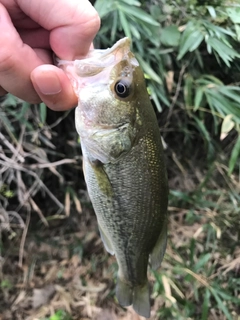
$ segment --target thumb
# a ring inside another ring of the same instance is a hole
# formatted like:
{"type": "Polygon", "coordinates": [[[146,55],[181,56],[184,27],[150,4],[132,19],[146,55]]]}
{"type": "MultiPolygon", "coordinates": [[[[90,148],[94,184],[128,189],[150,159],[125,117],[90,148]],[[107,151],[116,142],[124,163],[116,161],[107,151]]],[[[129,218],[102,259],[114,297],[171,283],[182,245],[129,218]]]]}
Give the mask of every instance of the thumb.
{"type": "Polygon", "coordinates": [[[32,71],[31,76],[32,83],[41,100],[51,109],[57,111],[62,111],[70,109],[77,105],[77,97],[73,89],[70,81],[65,73],[60,69],[52,65],[41,65],[36,68],[32,71]]]}

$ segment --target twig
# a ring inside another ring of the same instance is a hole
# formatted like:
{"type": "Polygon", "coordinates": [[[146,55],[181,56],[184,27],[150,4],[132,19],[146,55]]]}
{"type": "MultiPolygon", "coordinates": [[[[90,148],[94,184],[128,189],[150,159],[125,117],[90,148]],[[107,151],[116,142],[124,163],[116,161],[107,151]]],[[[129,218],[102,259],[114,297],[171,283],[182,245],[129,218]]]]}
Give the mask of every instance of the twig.
{"type": "Polygon", "coordinates": [[[20,153],[19,155],[19,150],[16,150],[12,144],[6,139],[4,135],[0,132],[0,138],[2,141],[9,149],[17,159],[19,162],[23,163],[25,161],[23,156],[20,153]]]}
{"type": "Polygon", "coordinates": [[[180,72],[177,85],[176,91],[174,96],[172,100],[172,102],[169,108],[169,109],[170,110],[168,115],[167,118],[168,121],[171,116],[173,111],[173,107],[175,106],[177,99],[181,90],[181,86],[184,73],[188,65],[188,63],[184,64],[186,65],[183,65],[180,71],[180,72]]]}
{"type": "MultiPolygon", "coordinates": [[[[5,157],[3,157],[9,161],[7,162],[5,162],[0,160],[0,164],[1,164],[7,168],[13,168],[17,170],[20,170],[27,173],[35,178],[53,201],[57,204],[60,209],[63,210],[64,208],[63,204],[58,200],[46,186],[41,180],[35,172],[33,172],[18,164],[13,162],[10,158],[5,157]]],[[[1,153],[0,156],[1,158],[1,153]]]]}
{"type": "Polygon", "coordinates": [[[20,243],[19,256],[19,260],[18,264],[21,269],[22,267],[23,261],[23,257],[25,242],[29,225],[30,221],[31,213],[31,211],[28,205],[27,212],[27,216],[25,224],[25,227],[23,231],[20,243]]]}
{"type": "Polygon", "coordinates": [[[31,169],[35,169],[37,168],[41,169],[45,168],[49,168],[65,164],[70,163],[76,163],[76,160],[72,159],[65,159],[57,161],[50,163],[51,162],[47,163],[41,163],[40,165],[40,163],[28,165],[26,165],[24,166],[31,169]]]}

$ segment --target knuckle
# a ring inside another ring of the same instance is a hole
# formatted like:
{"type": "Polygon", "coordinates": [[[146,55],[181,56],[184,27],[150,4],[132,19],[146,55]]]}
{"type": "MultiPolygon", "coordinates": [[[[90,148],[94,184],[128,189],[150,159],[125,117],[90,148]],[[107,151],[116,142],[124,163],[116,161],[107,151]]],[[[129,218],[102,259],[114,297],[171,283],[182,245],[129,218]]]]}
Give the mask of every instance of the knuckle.
{"type": "Polygon", "coordinates": [[[85,37],[89,37],[93,38],[100,28],[101,21],[99,16],[97,12],[94,7],[91,6],[91,8],[86,8],[89,10],[83,11],[81,8],[81,13],[76,20],[77,22],[78,20],[78,27],[81,31],[81,34],[85,35],[83,36],[85,37]]]}
{"type": "Polygon", "coordinates": [[[5,50],[1,50],[0,53],[0,72],[4,74],[4,73],[8,73],[15,68],[14,67],[15,64],[13,54],[10,52],[5,50]]]}
{"type": "Polygon", "coordinates": [[[100,28],[100,24],[101,24],[99,15],[98,14],[95,10],[90,18],[90,22],[92,26],[92,29],[95,30],[96,33],[100,28]]]}

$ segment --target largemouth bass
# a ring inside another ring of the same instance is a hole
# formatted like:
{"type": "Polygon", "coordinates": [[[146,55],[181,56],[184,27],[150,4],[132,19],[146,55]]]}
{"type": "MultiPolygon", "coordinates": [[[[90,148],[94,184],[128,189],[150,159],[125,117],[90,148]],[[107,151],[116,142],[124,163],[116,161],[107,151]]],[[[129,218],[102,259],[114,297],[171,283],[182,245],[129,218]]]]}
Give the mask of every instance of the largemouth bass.
{"type": "Polygon", "coordinates": [[[147,273],[149,258],[152,269],[157,269],[160,265],[165,252],[167,239],[167,216],[168,188],[166,171],[164,161],[162,144],[156,117],[147,92],[143,73],[134,55],[130,50],[130,41],[127,37],[118,41],[111,49],[90,51],[86,59],[71,61],[58,60],[58,64],[67,74],[71,80],[79,101],[75,115],[76,129],[80,136],[83,159],[83,168],[87,187],[97,218],[101,237],[107,251],[115,255],[119,266],[116,294],[119,303],[123,306],[133,305],[134,310],[139,314],[146,317],[150,317],[150,294],[147,273]]]}

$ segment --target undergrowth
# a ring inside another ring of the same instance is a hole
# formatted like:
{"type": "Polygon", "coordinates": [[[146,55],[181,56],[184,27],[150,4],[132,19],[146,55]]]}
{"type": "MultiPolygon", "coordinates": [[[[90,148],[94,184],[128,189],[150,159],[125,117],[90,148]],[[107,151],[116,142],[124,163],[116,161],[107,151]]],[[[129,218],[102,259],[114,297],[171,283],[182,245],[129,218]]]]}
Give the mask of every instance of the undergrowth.
{"type": "MultiPolygon", "coordinates": [[[[240,309],[240,207],[239,157],[240,151],[240,49],[240,5],[235,1],[183,1],[151,0],[147,1],[127,0],[110,1],[96,0],[94,4],[102,19],[102,27],[96,39],[96,46],[106,48],[125,35],[132,39],[132,47],[145,73],[149,93],[156,111],[164,142],[170,189],[169,214],[169,242],[162,268],[156,272],[149,272],[153,288],[152,301],[152,319],[239,319],[240,309]]],[[[79,314],[86,318],[100,319],[100,313],[108,309],[113,319],[129,319],[123,309],[118,306],[114,297],[114,281],[117,269],[115,261],[104,252],[98,236],[96,222],[86,191],[81,168],[81,152],[74,126],[73,112],[55,114],[43,105],[30,105],[8,94],[0,103],[0,310],[0,314],[10,312],[9,318],[26,319],[29,314],[29,300],[19,297],[29,291],[36,298],[35,288],[54,283],[54,298],[44,302],[48,307],[41,311],[31,310],[37,319],[78,319],[79,314]],[[51,274],[53,266],[56,274],[51,274]],[[76,290],[76,280],[79,285],[76,290]],[[31,248],[35,248],[34,255],[31,248]]]]}

